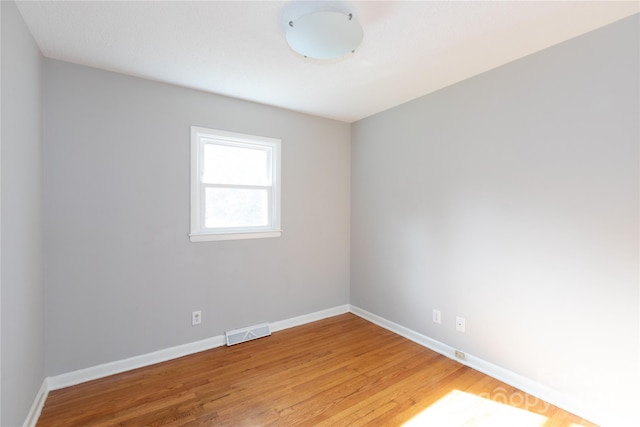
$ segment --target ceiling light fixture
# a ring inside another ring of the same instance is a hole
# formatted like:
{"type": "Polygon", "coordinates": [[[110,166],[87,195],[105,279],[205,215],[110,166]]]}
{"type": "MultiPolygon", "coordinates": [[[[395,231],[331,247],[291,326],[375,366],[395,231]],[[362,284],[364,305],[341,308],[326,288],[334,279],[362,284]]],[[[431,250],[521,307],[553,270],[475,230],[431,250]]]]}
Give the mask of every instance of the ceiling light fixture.
{"type": "Polygon", "coordinates": [[[329,59],[336,59],[355,51],[362,41],[363,37],[363,30],[361,25],[356,21],[351,13],[347,14],[337,11],[317,11],[302,16],[295,20],[289,21],[286,33],[287,42],[292,49],[305,57],[324,60],[329,59]]]}

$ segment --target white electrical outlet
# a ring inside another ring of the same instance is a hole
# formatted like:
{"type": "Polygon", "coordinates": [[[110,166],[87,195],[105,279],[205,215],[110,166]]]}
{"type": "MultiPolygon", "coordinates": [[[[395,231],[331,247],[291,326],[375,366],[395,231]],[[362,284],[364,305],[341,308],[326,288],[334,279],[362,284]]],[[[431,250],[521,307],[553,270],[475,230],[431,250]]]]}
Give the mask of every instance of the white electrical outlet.
{"type": "Polygon", "coordinates": [[[466,322],[465,318],[460,317],[456,317],[456,330],[460,332],[464,333],[466,328],[466,322]]]}
{"type": "Polygon", "coordinates": [[[192,314],[192,326],[198,325],[201,324],[201,311],[199,310],[197,311],[193,311],[192,314]]]}
{"type": "Polygon", "coordinates": [[[432,319],[434,323],[441,324],[441,313],[439,310],[435,309],[433,309],[433,315],[432,319]]]}

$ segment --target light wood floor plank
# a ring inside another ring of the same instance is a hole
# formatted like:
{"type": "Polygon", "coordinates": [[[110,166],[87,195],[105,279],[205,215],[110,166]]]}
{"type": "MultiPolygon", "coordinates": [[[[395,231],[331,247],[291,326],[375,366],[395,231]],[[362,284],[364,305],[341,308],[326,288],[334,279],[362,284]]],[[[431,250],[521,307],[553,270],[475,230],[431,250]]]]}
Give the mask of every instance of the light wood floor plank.
{"type": "Polygon", "coordinates": [[[38,426],[185,426],[399,426],[429,420],[428,426],[447,427],[470,425],[489,427],[507,425],[544,427],[595,426],[583,420],[353,315],[347,314],[275,333],[268,337],[230,347],[222,347],[151,366],[51,392],[44,406],[38,426]],[[523,417],[503,425],[505,417],[523,417]]]}

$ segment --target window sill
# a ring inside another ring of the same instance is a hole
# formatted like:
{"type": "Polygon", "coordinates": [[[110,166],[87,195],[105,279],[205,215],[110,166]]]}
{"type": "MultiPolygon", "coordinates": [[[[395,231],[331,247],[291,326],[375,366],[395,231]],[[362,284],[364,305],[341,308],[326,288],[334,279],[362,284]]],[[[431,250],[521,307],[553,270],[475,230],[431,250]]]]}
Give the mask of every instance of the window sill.
{"type": "Polygon", "coordinates": [[[282,233],[282,229],[277,231],[251,232],[244,232],[240,233],[236,232],[232,233],[198,234],[189,234],[190,241],[193,242],[221,241],[222,240],[239,240],[248,239],[267,238],[280,237],[282,233]]]}

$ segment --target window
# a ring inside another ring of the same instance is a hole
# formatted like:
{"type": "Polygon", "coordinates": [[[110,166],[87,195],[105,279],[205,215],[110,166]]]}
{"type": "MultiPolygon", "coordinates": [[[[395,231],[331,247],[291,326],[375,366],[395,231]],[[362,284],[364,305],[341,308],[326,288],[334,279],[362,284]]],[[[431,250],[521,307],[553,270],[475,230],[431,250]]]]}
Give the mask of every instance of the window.
{"type": "Polygon", "coordinates": [[[191,131],[191,229],[190,238],[192,242],[270,237],[277,237],[281,236],[280,223],[280,140],[276,139],[235,133],[192,126],[191,131]]]}

